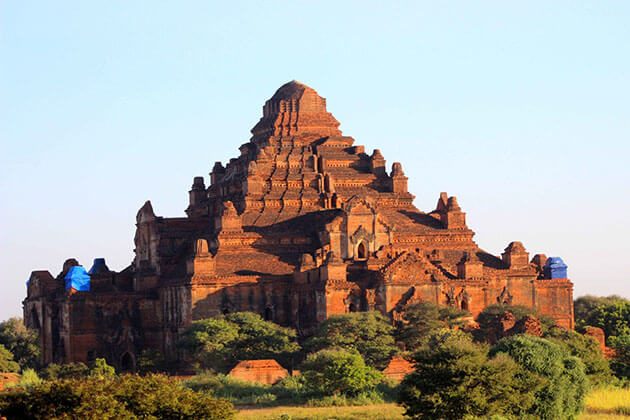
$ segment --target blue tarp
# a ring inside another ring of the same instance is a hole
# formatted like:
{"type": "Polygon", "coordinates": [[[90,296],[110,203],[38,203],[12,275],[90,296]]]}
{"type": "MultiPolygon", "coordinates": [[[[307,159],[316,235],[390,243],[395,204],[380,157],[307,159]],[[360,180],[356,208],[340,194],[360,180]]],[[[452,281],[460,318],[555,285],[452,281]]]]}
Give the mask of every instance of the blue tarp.
{"type": "Polygon", "coordinates": [[[562,279],[567,278],[567,266],[560,257],[551,257],[547,259],[544,268],[544,277],[547,279],[562,279]]]}
{"type": "Polygon", "coordinates": [[[107,266],[104,258],[95,258],[94,261],[92,268],[90,269],[88,273],[89,275],[105,273],[109,272],[109,268],[107,266]]]}
{"type": "Polygon", "coordinates": [[[68,290],[72,288],[78,291],[90,291],[90,276],[82,266],[72,266],[68,272],[65,277],[65,289],[68,290]]]}

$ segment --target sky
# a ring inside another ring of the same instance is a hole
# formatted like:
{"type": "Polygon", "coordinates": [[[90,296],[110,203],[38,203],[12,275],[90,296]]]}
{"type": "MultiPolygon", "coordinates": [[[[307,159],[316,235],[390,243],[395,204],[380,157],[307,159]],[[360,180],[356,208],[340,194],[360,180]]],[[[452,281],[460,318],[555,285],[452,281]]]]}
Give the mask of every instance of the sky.
{"type": "Polygon", "coordinates": [[[402,161],[417,207],[431,212],[442,190],[457,196],[480,247],[499,255],[512,240],[522,241],[529,252],[562,257],[568,266],[576,297],[585,294],[630,296],[630,1],[539,1],[517,2],[491,1],[396,2],[368,1],[182,1],[50,1],[6,0],[0,4],[0,319],[20,314],[29,272],[44,269],[56,276],[67,258],[76,258],[89,269],[95,257],[105,257],[110,269],[121,270],[132,261],[136,210],[149,198],[158,216],[183,216],[193,176],[208,176],[214,162],[236,157],[262,113],[262,105],[282,83],[295,79],[310,85],[327,99],[328,108],[341,123],[341,129],[369,150],[380,148],[388,162],[402,161]]]}

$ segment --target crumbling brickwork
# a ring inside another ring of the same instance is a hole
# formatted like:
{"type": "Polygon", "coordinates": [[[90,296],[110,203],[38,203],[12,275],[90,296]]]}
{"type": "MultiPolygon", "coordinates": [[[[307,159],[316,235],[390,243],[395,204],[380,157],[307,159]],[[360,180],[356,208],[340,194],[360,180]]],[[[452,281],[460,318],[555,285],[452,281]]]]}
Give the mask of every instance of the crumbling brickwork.
{"type": "Polygon", "coordinates": [[[194,177],[185,218],[158,217],[149,201],[136,214],[135,260],[121,272],[110,271],[102,260],[90,269],[91,287],[87,292],[64,288],[64,279],[76,261],[70,259],[56,278],[46,271],[32,272],[23,311],[29,326],[40,330],[44,362],[85,361],[102,356],[120,368],[133,369],[142,349],[156,349],[168,357],[178,357],[176,343],[180,334],[193,320],[236,311],[253,311],[276,323],[295,327],[304,336],[329,316],[348,312],[377,310],[397,321],[409,303],[425,301],[467,309],[474,317],[488,305],[498,303],[525,305],[553,318],[563,327],[573,328],[572,282],[559,276],[562,260],[554,259],[554,267],[545,267],[545,255],[530,256],[521,242],[511,242],[499,258],[484,251],[473,241],[474,232],[467,226],[466,215],[456,197],[441,193],[434,211],[422,212],[413,205],[414,196],[407,189],[408,180],[400,163],[393,164],[389,173],[381,151],[368,152],[339,130],[339,123],[326,108],[326,101],[311,88],[295,81],[283,85],[263,106],[263,116],[252,130],[252,139],[240,146],[237,158],[214,164],[207,186],[203,177],[194,177]]]}

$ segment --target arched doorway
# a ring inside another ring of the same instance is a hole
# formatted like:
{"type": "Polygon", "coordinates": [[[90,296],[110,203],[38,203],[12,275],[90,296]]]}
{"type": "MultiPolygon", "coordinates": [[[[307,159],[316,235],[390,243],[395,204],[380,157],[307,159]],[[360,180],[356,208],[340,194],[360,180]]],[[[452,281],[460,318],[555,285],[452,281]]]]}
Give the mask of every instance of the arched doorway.
{"type": "Polygon", "coordinates": [[[264,313],[264,319],[268,321],[273,321],[273,309],[270,307],[266,307],[264,313]]]}
{"type": "Polygon", "coordinates": [[[126,372],[134,372],[135,370],[135,359],[131,353],[127,352],[122,355],[120,362],[121,371],[126,372]]]}
{"type": "Polygon", "coordinates": [[[357,255],[356,259],[359,260],[367,260],[368,256],[368,252],[367,245],[365,241],[362,241],[358,244],[357,249],[357,255]]]}

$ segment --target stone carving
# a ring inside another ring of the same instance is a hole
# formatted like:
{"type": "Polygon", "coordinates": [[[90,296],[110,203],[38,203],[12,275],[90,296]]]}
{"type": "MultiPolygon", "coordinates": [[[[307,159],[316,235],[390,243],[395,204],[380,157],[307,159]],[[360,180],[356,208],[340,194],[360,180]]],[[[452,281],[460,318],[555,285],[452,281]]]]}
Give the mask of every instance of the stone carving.
{"type": "Polygon", "coordinates": [[[513,300],[513,296],[510,293],[506,285],[502,290],[501,294],[497,297],[497,303],[503,305],[512,305],[513,300]]]}

